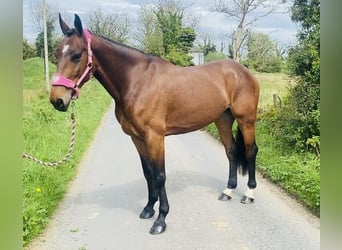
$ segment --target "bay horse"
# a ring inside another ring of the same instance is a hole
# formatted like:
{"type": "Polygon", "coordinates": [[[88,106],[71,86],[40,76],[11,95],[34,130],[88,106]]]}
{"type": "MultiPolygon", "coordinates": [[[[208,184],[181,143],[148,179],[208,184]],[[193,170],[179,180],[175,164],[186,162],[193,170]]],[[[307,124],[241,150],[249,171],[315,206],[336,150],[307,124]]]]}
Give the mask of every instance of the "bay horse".
{"type": "Polygon", "coordinates": [[[232,192],[237,186],[237,170],[241,169],[242,174],[248,173],[247,191],[241,199],[241,203],[250,203],[254,201],[253,191],[256,187],[255,172],[255,162],[258,149],[255,140],[255,128],[257,108],[259,96],[259,86],[255,77],[243,66],[232,60],[221,60],[198,66],[182,67],[174,65],[162,59],[92,33],[82,27],[81,19],[75,13],[74,28],[70,28],[63,20],[59,13],[59,21],[64,37],[55,53],[57,60],[57,69],[51,81],[50,101],[58,111],[67,111],[71,99],[78,97],[81,87],[93,76],[99,81],[115,101],[115,115],[124,132],[131,137],[140,157],[144,175],[147,181],[148,201],[140,214],[140,218],[145,219],[153,217],[155,212],[154,205],[159,198],[159,213],[150,230],[150,234],[161,234],[166,228],[165,219],[169,211],[169,206],[165,186],[164,136],[182,134],[200,129],[213,122],[217,127],[229,161],[229,177],[227,186],[222,192],[218,199],[225,201],[232,198],[232,192]],[[238,130],[234,138],[231,126],[236,119],[238,126],[238,130]]]}

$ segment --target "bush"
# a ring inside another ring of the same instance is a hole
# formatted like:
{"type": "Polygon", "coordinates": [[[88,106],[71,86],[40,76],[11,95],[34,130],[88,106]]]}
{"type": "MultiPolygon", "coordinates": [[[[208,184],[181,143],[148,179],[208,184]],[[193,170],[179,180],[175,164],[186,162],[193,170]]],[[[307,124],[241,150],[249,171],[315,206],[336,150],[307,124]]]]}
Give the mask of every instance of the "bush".
{"type": "Polygon", "coordinates": [[[205,57],[205,61],[206,63],[211,61],[223,59],[227,59],[227,57],[224,53],[220,52],[209,52],[205,57]]]}
{"type": "Polygon", "coordinates": [[[282,68],[282,58],[277,44],[271,40],[267,34],[259,33],[255,33],[253,32],[248,35],[247,45],[248,49],[248,57],[246,63],[250,69],[260,72],[271,73],[280,72],[282,68]]]}
{"type": "Polygon", "coordinates": [[[309,146],[313,148],[318,156],[319,154],[320,118],[320,24],[320,0],[306,1],[295,0],[291,10],[292,14],[291,18],[302,27],[297,35],[298,39],[298,44],[289,50],[286,66],[290,74],[298,79],[297,84],[290,91],[290,95],[279,115],[275,120],[272,131],[286,142],[302,150],[309,146]]]}
{"type": "Polygon", "coordinates": [[[310,152],[296,152],[288,144],[284,146],[282,138],[284,136],[291,137],[293,133],[297,135],[296,131],[291,131],[292,127],[288,129],[288,133],[281,136],[273,134],[274,119],[278,116],[278,111],[274,109],[269,112],[261,114],[258,120],[257,127],[257,141],[259,149],[259,152],[257,156],[257,167],[262,174],[273,182],[281,186],[313,212],[314,214],[319,215],[320,213],[320,158],[310,152]]]}
{"type": "Polygon", "coordinates": [[[281,72],[282,66],[282,60],[280,56],[278,57],[274,57],[276,56],[272,57],[256,59],[253,61],[250,60],[248,61],[247,62],[248,67],[255,70],[255,71],[260,72],[270,73],[281,72]]]}
{"type": "Polygon", "coordinates": [[[23,60],[24,60],[35,57],[36,55],[36,51],[34,45],[31,45],[27,40],[23,40],[23,60]]]}
{"type": "Polygon", "coordinates": [[[174,48],[171,48],[168,54],[166,54],[164,58],[168,61],[176,65],[183,66],[189,66],[193,64],[191,60],[192,60],[192,56],[187,54],[180,50],[173,47],[174,48]]]}
{"type": "MultiPolygon", "coordinates": [[[[308,145],[307,141],[311,138],[315,138],[319,140],[320,132],[320,121],[319,98],[317,100],[317,95],[319,95],[319,89],[312,87],[308,89],[307,84],[303,83],[297,85],[291,89],[291,94],[285,101],[283,107],[279,110],[273,110],[274,116],[272,120],[271,130],[272,134],[290,146],[295,148],[298,150],[306,150],[308,145]]],[[[313,148],[317,154],[317,148],[313,148]]]]}

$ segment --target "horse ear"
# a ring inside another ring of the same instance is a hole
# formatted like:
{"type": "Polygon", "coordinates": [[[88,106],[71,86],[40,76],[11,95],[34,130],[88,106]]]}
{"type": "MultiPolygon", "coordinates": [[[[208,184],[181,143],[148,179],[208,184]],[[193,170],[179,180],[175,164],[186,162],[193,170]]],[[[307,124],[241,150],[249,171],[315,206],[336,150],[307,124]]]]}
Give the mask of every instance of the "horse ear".
{"type": "Polygon", "coordinates": [[[81,21],[80,17],[76,14],[75,15],[74,25],[78,33],[82,36],[83,30],[81,21]]]}
{"type": "Polygon", "coordinates": [[[67,31],[70,30],[69,26],[64,22],[62,18],[60,12],[59,15],[59,21],[61,29],[64,35],[66,35],[67,31]]]}

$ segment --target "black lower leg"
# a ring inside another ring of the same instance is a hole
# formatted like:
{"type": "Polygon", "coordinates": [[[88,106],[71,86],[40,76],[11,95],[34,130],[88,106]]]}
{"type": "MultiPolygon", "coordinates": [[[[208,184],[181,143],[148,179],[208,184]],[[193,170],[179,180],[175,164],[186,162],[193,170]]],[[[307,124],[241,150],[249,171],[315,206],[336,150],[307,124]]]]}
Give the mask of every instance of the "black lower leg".
{"type": "Polygon", "coordinates": [[[222,201],[226,201],[231,199],[232,197],[231,193],[233,188],[234,190],[237,186],[237,164],[235,161],[231,160],[229,160],[229,177],[227,187],[221,194],[218,199],[222,201]]]}
{"type": "Polygon", "coordinates": [[[158,173],[156,173],[156,184],[158,191],[160,205],[159,208],[159,213],[158,217],[155,221],[150,231],[151,234],[159,234],[165,231],[166,227],[165,219],[169,211],[169,206],[165,188],[165,179],[166,181],[165,171],[158,171],[158,173]]]}
{"type": "Polygon", "coordinates": [[[229,172],[229,177],[228,181],[227,188],[231,189],[235,189],[237,186],[237,166],[236,162],[230,161],[229,172]]]}
{"type": "Polygon", "coordinates": [[[250,189],[255,189],[257,185],[256,180],[255,174],[256,166],[256,157],[258,150],[258,148],[256,144],[254,143],[251,150],[251,154],[249,158],[248,156],[248,173],[249,177],[248,182],[247,184],[250,189]]]}
{"type": "Polygon", "coordinates": [[[139,217],[143,219],[147,219],[152,217],[156,211],[153,209],[154,205],[158,199],[158,190],[157,190],[153,175],[154,175],[153,170],[153,169],[146,159],[141,158],[141,161],[143,168],[144,175],[147,182],[148,190],[148,202],[146,206],[144,208],[139,217]]]}

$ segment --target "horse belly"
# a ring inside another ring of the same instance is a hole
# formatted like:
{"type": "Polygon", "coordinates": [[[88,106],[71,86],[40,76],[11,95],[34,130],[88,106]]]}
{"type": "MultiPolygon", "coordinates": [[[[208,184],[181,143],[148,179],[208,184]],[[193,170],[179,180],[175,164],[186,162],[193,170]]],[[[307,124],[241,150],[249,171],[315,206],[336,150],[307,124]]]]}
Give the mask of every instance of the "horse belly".
{"type": "Polygon", "coordinates": [[[194,96],[186,98],[176,106],[172,105],[173,107],[170,113],[166,122],[167,135],[176,134],[180,134],[189,132],[197,130],[202,128],[214,121],[218,119],[227,108],[228,104],[227,100],[221,96],[212,96],[208,97],[196,98],[194,96]]]}

